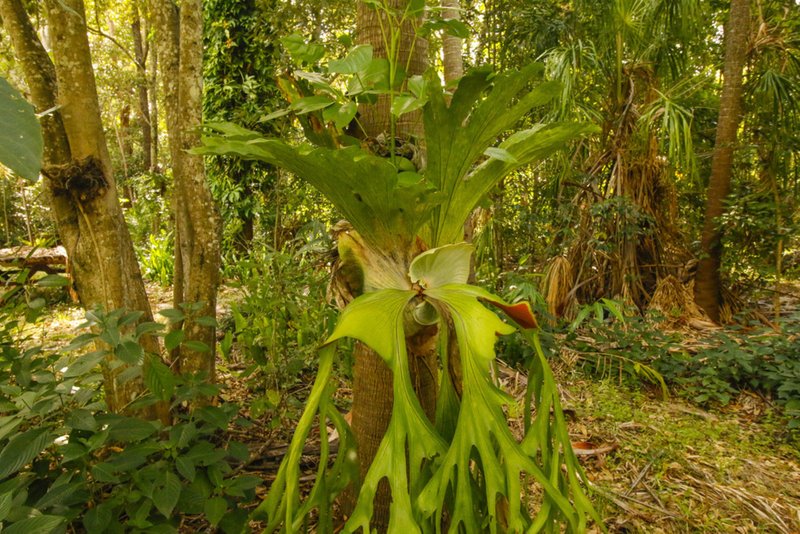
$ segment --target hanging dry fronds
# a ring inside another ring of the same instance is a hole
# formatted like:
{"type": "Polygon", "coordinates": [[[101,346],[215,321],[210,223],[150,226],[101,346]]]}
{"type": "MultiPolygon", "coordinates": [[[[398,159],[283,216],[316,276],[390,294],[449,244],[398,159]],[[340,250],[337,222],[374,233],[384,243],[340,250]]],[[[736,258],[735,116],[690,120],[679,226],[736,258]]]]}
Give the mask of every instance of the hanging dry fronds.
{"type": "Polygon", "coordinates": [[[553,258],[549,261],[545,271],[543,293],[548,306],[548,310],[551,315],[555,317],[564,317],[570,306],[571,301],[575,301],[572,292],[574,281],[572,266],[569,260],[563,256],[558,256],[553,258]]]}
{"type": "Polygon", "coordinates": [[[705,314],[694,302],[693,287],[693,281],[686,285],[673,275],[669,275],[659,280],[647,310],[654,310],[663,314],[666,324],[673,327],[678,326],[701,326],[705,324],[713,325],[705,314]]]}

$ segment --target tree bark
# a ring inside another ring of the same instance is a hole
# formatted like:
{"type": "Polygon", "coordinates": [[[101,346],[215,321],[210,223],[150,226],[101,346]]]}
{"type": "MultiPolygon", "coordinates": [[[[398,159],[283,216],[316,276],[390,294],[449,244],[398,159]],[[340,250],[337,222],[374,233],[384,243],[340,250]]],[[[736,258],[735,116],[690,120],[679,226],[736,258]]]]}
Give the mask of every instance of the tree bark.
{"type": "MultiPolygon", "coordinates": [[[[408,20],[402,25],[400,38],[397,47],[397,63],[409,77],[422,74],[426,67],[427,41],[416,35],[415,28],[419,25],[419,21],[408,20]]],[[[384,41],[381,26],[388,31],[389,20],[377,10],[369,7],[363,2],[359,2],[357,8],[356,31],[356,41],[360,44],[370,44],[373,48],[373,57],[386,58],[389,51],[384,41]]],[[[363,105],[359,107],[360,121],[368,138],[390,133],[391,105],[389,95],[380,95],[375,105],[363,105]]],[[[421,112],[417,111],[402,115],[397,122],[397,136],[407,135],[421,136],[423,131],[421,112]]],[[[385,0],[390,9],[402,11],[408,3],[408,0],[385,0]]]]}
{"type": "MultiPolygon", "coordinates": [[[[33,104],[39,112],[56,109],[41,119],[45,141],[43,174],[46,180],[47,192],[60,238],[71,262],[75,284],[82,305],[87,309],[99,307],[109,310],[120,308],[144,311],[143,321],[153,319],[128,230],[122,215],[103,132],[85,24],[83,0],[48,0],[45,5],[53,46],[54,65],[41,43],[20,0],[0,0],[0,16],[11,40],[31,93],[33,104]]],[[[118,381],[118,375],[124,368],[112,370],[106,366],[104,371],[106,402],[111,411],[123,411],[143,390],[141,380],[118,381]]],[[[160,404],[138,413],[153,418],[168,419],[166,407],[160,404]]],[[[141,342],[146,351],[158,354],[160,349],[157,339],[145,335],[141,342]]]]}
{"type": "MultiPolygon", "coordinates": [[[[463,76],[463,59],[462,55],[463,43],[463,39],[445,33],[442,39],[442,44],[443,62],[445,83],[449,83],[459,79],[463,76]]],[[[442,14],[443,19],[448,20],[460,20],[460,0],[441,0],[442,14]]]]}
{"type": "Polygon", "coordinates": [[[158,28],[162,36],[160,50],[166,101],[167,120],[174,177],[174,208],[176,229],[174,299],[175,307],[199,303],[199,309],[187,315],[182,325],[188,340],[203,342],[211,350],[197,351],[181,346],[177,353],[179,371],[186,373],[201,373],[210,380],[214,379],[216,328],[198,321],[199,317],[216,317],[216,294],[219,281],[220,261],[220,219],[205,177],[203,157],[188,154],[188,150],[200,145],[199,130],[202,120],[202,41],[203,21],[201,0],[183,0],[179,10],[171,0],[156,0],[158,28]]]}
{"type": "Polygon", "coordinates": [[[722,244],[723,232],[720,226],[720,218],[724,213],[724,203],[730,191],[735,145],[742,114],[742,80],[746,59],[750,20],[749,0],[732,0],[729,18],[725,31],[726,38],[722,93],[707,195],[704,224],[701,236],[701,255],[696,275],[695,300],[714,322],[720,322],[721,293],[720,270],[722,255],[722,244]]]}
{"type": "Polygon", "coordinates": [[[134,55],[137,67],[136,85],[141,123],[143,163],[143,167],[149,172],[153,172],[152,129],[150,111],[150,103],[148,86],[147,59],[142,37],[141,21],[137,3],[132,4],[132,15],[131,30],[134,47],[134,55]]]}
{"type": "MultiPolygon", "coordinates": [[[[389,424],[393,405],[392,374],[383,361],[373,350],[358,342],[354,351],[352,425],[357,444],[361,478],[366,475],[389,424]]],[[[436,351],[436,329],[425,329],[407,340],[409,365],[417,395],[426,414],[433,420],[438,389],[438,363],[436,351]]],[[[409,75],[422,73],[425,69],[427,42],[416,37],[413,23],[409,21],[402,26],[399,48],[398,62],[404,69],[407,64],[409,75]]],[[[387,49],[381,35],[379,12],[359,2],[357,16],[357,42],[373,45],[374,57],[386,57],[387,49]]],[[[360,106],[361,122],[368,136],[373,137],[390,132],[390,102],[387,95],[382,95],[374,106],[360,106]]],[[[372,526],[379,532],[385,532],[388,526],[391,496],[388,484],[383,480],[376,495],[372,526]]],[[[396,126],[395,132],[398,137],[411,136],[419,137],[423,134],[421,114],[417,112],[402,116],[396,126]]],[[[353,508],[356,496],[351,491],[344,496],[343,504],[347,514],[353,508]]],[[[407,0],[388,0],[391,8],[403,10],[407,0]]],[[[383,20],[384,28],[388,21],[383,20]]]]}

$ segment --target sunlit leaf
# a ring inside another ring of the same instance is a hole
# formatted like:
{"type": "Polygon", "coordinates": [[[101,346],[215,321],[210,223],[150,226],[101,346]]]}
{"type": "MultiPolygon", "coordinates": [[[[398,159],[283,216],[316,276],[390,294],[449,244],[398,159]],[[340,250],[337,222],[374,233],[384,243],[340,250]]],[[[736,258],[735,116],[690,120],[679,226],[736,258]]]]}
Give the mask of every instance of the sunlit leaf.
{"type": "Polygon", "coordinates": [[[41,129],[33,108],[4,78],[0,77],[0,123],[3,127],[0,131],[0,163],[27,180],[33,182],[38,179],[41,166],[43,145],[41,129]]]}

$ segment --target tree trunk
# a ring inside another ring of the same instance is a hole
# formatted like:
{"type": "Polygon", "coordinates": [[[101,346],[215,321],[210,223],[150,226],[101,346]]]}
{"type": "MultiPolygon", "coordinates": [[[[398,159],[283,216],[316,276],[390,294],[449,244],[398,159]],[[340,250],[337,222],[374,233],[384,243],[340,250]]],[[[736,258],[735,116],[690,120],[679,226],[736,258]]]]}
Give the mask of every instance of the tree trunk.
{"type": "MultiPolygon", "coordinates": [[[[397,62],[399,67],[406,71],[408,77],[422,74],[426,67],[427,41],[416,36],[415,28],[419,21],[408,20],[403,24],[397,48],[397,62]]],[[[363,2],[359,2],[357,8],[356,31],[356,39],[359,44],[370,44],[373,48],[373,56],[386,58],[388,50],[383,40],[381,27],[387,29],[389,24],[385,16],[381,16],[378,10],[370,8],[363,2]]],[[[391,105],[389,95],[380,95],[375,105],[363,105],[359,107],[360,121],[364,128],[366,136],[374,138],[380,134],[390,133],[391,105]]],[[[421,136],[423,129],[420,111],[404,114],[397,120],[397,136],[409,135],[421,136]]],[[[390,9],[403,11],[409,0],[385,0],[390,9]]]]}
{"type": "MultiPolygon", "coordinates": [[[[38,38],[20,0],[0,0],[0,13],[29,87],[34,105],[39,112],[61,106],[41,119],[45,141],[43,174],[46,179],[47,191],[60,238],[71,262],[76,287],[82,305],[87,309],[99,307],[109,310],[119,308],[144,311],[143,321],[153,319],[128,230],[122,215],[104,137],[84,18],[83,0],[48,0],[45,4],[53,45],[54,66],[38,38]]],[[[117,379],[122,367],[112,371],[106,367],[104,371],[106,402],[111,411],[123,411],[142,391],[142,381],[133,379],[121,384],[117,379]]],[[[145,416],[168,420],[165,405],[157,405],[146,410],[145,416]]],[[[146,351],[158,354],[160,349],[157,339],[145,335],[141,342],[146,351]]]]}
{"type": "MultiPolygon", "coordinates": [[[[352,425],[357,444],[361,478],[367,473],[389,424],[393,404],[392,374],[383,361],[374,351],[359,342],[354,350],[352,425]]],[[[427,329],[407,340],[409,364],[416,392],[426,413],[433,421],[438,387],[438,363],[436,351],[436,329],[427,329]]],[[[408,22],[402,26],[398,58],[399,65],[409,65],[409,76],[424,72],[427,44],[424,40],[416,38],[413,24],[408,22]]],[[[376,10],[367,8],[363,3],[359,3],[357,15],[357,30],[358,42],[372,45],[375,57],[386,57],[387,50],[381,36],[379,14],[376,10]]],[[[362,123],[368,136],[373,137],[390,132],[390,103],[387,95],[382,95],[374,106],[362,106],[360,110],[362,123]]],[[[384,479],[379,486],[376,497],[372,525],[380,532],[385,532],[388,526],[391,497],[388,485],[384,479]]],[[[401,117],[396,126],[395,134],[399,137],[422,136],[422,122],[420,113],[411,113],[401,117]]],[[[348,514],[355,503],[355,495],[350,491],[344,498],[344,508],[348,514]]],[[[403,10],[406,0],[389,0],[390,7],[403,10]]]]}
{"type": "Polygon", "coordinates": [[[134,55],[137,66],[137,72],[136,85],[141,123],[143,163],[143,168],[149,172],[153,170],[152,129],[150,111],[150,101],[148,93],[148,76],[146,67],[147,59],[142,37],[141,22],[137,4],[135,1],[132,5],[132,16],[131,29],[134,47],[134,55]]]}
{"type": "Polygon", "coordinates": [[[721,291],[720,274],[723,233],[718,221],[724,213],[724,203],[730,191],[735,144],[742,113],[742,81],[746,58],[750,21],[750,11],[749,0],[732,0],[728,24],[725,29],[726,39],[722,94],[721,94],[719,115],[707,194],[704,225],[701,237],[701,256],[696,274],[695,301],[717,323],[720,319],[721,291]]]}
{"type": "Polygon", "coordinates": [[[156,0],[158,27],[162,36],[160,50],[174,179],[174,206],[176,227],[174,300],[175,306],[200,303],[199,309],[188,315],[182,326],[186,334],[186,339],[204,343],[210,351],[198,351],[182,346],[177,353],[179,370],[185,373],[201,373],[213,381],[215,367],[214,350],[216,339],[216,329],[197,321],[202,317],[216,317],[216,294],[219,281],[220,261],[220,220],[209,188],[205,180],[203,157],[188,154],[188,150],[200,145],[199,132],[202,116],[202,41],[203,21],[201,0],[184,0],[179,10],[171,0],[156,0]]]}
{"type": "MultiPolygon", "coordinates": [[[[442,47],[444,74],[445,82],[449,84],[463,76],[463,59],[462,55],[463,43],[463,39],[447,34],[442,37],[442,47]]],[[[460,20],[460,0],[441,0],[442,14],[443,19],[448,20],[460,20]]]]}

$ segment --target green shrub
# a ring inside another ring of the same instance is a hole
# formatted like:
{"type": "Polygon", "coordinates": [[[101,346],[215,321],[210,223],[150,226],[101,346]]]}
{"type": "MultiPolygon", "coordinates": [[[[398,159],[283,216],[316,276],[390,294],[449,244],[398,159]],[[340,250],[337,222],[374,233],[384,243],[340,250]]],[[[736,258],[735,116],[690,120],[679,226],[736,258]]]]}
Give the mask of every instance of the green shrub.
{"type": "Polygon", "coordinates": [[[149,280],[159,283],[162,287],[167,287],[171,285],[174,277],[174,241],[172,232],[167,232],[162,230],[157,234],[151,234],[148,238],[148,245],[143,251],[141,261],[143,273],[149,280]]]}
{"type": "Polygon", "coordinates": [[[137,340],[146,333],[162,335],[163,326],[156,323],[141,323],[133,330],[131,325],[141,316],[141,312],[89,312],[84,326],[91,327],[58,353],[44,351],[39,347],[21,349],[20,322],[11,318],[10,309],[18,311],[31,304],[19,299],[4,299],[0,371],[0,403],[3,415],[0,419],[0,525],[7,532],[56,532],[83,527],[87,532],[176,532],[186,516],[203,515],[201,522],[228,532],[242,532],[249,515],[243,504],[256,501],[255,488],[263,482],[259,477],[242,475],[237,468],[250,460],[248,447],[225,437],[229,424],[249,424],[237,416],[239,407],[231,402],[219,407],[206,404],[189,412],[180,407],[219,393],[218,387],[190,378],[177,376],[154,355],[146,355],[137,340]],[[149,391],[132,405],[160,401],[170,402],[175,419],[170,426],[107,412],[102,401],[99,362],[110,356],[131,366],[123,372],[127,377],[142,376],[149,391]],[[94,345],[98,338],[108,347],[79,354],[75,351],[94,345]]]}
{"type": "MultiPolygon", "coordinates": [[[[250,386],[258,395],[250,407],[254,417],[276,409],[283,403],[283,394],[304,380],[317,362],[316,349],[328,334],[335,317],[335,310],[325,304],[329,269],[326,264],[331,246],[323,228],[313,224],[279,251],[263,245],[253,250],[231,270],[235,284],[242,291],[242,298],[231,307],[233,338],[249,366],[244,374],[251,376],[250,386]]],[[[275,425],[280,421],[273,418],[275,425]]]]}

